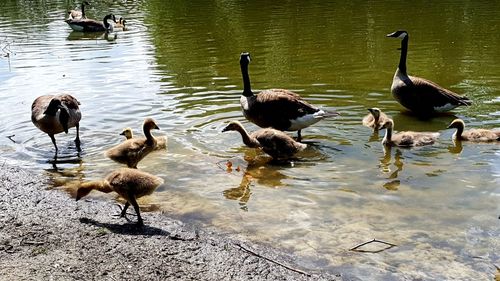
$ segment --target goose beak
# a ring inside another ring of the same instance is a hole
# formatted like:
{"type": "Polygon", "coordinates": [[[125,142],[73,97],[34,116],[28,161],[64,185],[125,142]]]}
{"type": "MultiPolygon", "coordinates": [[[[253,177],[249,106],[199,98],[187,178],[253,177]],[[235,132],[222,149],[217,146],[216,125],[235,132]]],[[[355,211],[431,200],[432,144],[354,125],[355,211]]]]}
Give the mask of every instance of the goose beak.
{"type": "Polygon", "coordinates": [[[228,130],[228,126],[227,126],[223,128],[222,131],[223,132],[229,131],[228,130]]]}
{"type": "Polygon", "coordinates": [[[125,132],[123,132],[118,135],[125,135],[125,132]]]}
{"type": "Polygon", "coordinates": [[[160,129],[155,123],[154,129],[160,130],[160,129]]]}

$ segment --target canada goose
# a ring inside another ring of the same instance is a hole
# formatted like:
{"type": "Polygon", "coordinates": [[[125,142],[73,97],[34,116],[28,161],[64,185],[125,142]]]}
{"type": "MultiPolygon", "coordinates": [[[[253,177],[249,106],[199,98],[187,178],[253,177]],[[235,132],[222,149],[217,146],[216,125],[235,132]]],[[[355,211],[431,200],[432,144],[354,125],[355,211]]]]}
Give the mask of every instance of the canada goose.
{"type": "Polygon", "coordinates": [[[126,20],[121,17],[120,17],[118,22],[113,26],[116,28],[121,29],[125,31],[126,29],[126,20]]]}
{"type": "Polygon", "coordinates": [[[422,78],[407,75],[406,61],[408,46],[408,32],[404,31],[397,31],[387,35],[387,37],[402,38],[400,61],[392,82],[391,91],[394,97],[401,105],[419,115],[428,116],[438,112],[443,112],[448,111],[462,105],[467,106],[471,105],[471,101],[466,96],[461,96],[430,81],[422,78]]]}
{"type": "Polygon", "coordinates": [[[383,124],[389,119],[386,114],[382,112],[379,108],[369,108],[368,110],[370,113],[363,118],[362,123],[364,126],[372,128],[376,130],[380,129],[383,124]]]}
{"type": "Polygon", "coordinates": [[[240,122],[236,121],[231,121],[221,132],[232,131],[236,131],[241,134],[244,144],[252,148],[260,148],[274,159],[289,158],[296,153],[305,149],[307,145],[296,141],[285,133],[276,129],[268,128],[261,129],[254,132],[249,135],[240,122]]]}
{"type": "MultiPolygon", "coordinates": [[[[158,136],[160,137],[155,137],[156,142],[157,142],[155,147],[154,150],[157,150],[166,149],[167,141],[167,137],[165,136],[158,136]]],[[[133,133],[131,128],[129,127],[125,128],[124,128],[120,135],[124,135],[127,140],[133,138],[133,133]]]]}
{"type": "Polygon", "coordinates": [[[273,89],[265,90],[255,95],[252,91],[248,71],[248,65],[251,59],[249,53],[245,52],[240,55],[240,65],[243,79],[244,89],[240,101],[244,116],[250,121],[263,128],[271,127],[283,131],[298,131],[297,141],[301,141],[301,129],[305,128],[325,118],[340,115],[335,111],[327,112],[312,105],[305,101],[297,94],[288,90],[280,89],[273,89]]]}
{"type": "Polygon", "coordinates": [[[453,135],[453,139],[458,140],[468,141],[481,142],[487,142],[500,141],[500,131],[496,131],[485,129],[472,129],[464,131],[465,125],[463,120],[459,119],[454,119],[447,128],[456,128],[457,130],[453,135]]]}
{"type": "Polygon", "coordinates": [[[77,191],[76,199],[77,201],[89,194],[94,189],[106,193],[115,192],[127,201],[126,202],[120,216],[122,217],[126,217],[126,211],[131,204],[134,208],[138,218],[137,225],[142,226],[143,224],[143,220],[140,214],[139,206],[136,199],[153,193],[156,188],[164,182],[161,178],[136,169],[122,168],[109,173],[103,180],[87,182],[81,184],[77,191]]]}
{"type": "Polygon", "coordinates": [[[108,20],[113,19],[111,20],[116,21],[114,14],[109,14],[104,17],[102,22],[97,21],[92,19],[68,19],[64,21],[75,31],[90,32],[113,32],[113,25],[108,23],[108,20]]]}
{"type": "Polygon", "coordinates": [[[58,149],[54,135],[63,132],[68,133],[68,128],[76,127],[76,134],[75,143],[78,150],[80,149],[79,128],[79,123],[81,119],[81,112],[79,108],[80,104],[76,98],[68,94],[61,94],[59,95],[44,95],[37,98],[34,101],[31,108],[31,119],[34,125],[42,131],[48,134],[50,137],[57,153],[58,149]]]}
{"type": "Polygon", "coordinates": [[[425,132],[418,132],[406,131],[397,133],[393,135],[394,120],[388,119],[382,126],[382,128],[386,128],[386,133],[382,141],[382,145],[393,146],[409,147],[416,146],[431,145],[436,141],[439,136],[439,133],[425,132]]]}
{"type": "Polygon", "coordinates": [[[85,14],[85,5],[90,6],[91,4],[87,1],[83,1],[81,5],[81,11],[76,10],[72,10],[68,11],[69,19],[85,19],[87,18],[85,14]]]}
{"type": "Polygon", "coordinates": [[[126,164],[130,168],[137,168],[137,164],[147,155],[154,150],[157,145],[157,141],[152,135],[150,131],[153,129],[159,129],[155,122],[152,118],[146,118],[143,125],[143,131],[146,138],[132,138],[125,141],[120,144],[113,147],[106,151],[105,154],[107,157],[119,163],[126,164]]]}

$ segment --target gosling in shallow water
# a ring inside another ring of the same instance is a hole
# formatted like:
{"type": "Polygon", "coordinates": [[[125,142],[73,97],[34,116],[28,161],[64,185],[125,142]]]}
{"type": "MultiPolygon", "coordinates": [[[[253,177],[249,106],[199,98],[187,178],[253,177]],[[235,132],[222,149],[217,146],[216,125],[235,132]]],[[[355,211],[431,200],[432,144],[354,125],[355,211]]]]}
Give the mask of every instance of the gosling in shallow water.
{"type": "Polygon", "coordinates": [[[221,132],[232,131],[236,131],[241,134],[244,144],[252,148],[259,148],[275,159],[283,159],[290,158],[298,152],[304,150],[307,146],[307,145],[296,141],[285,133],[276,129],[268,128],[260,129],[250,134],[246,131],[240,122],[236,121],[231,121],[221,132]]]}
{"type": "Polygon", "coordinates": [[[81,119],[81,112],[79,108],[80,104],[76,98],[68,94],[61,94],[59,95],[44,95],[37,98],[34,101],[31,108],[31,119],[34,125],[42,131],[48,134],[50,137],[57,153],[58,149],[54,135],[63,132],[68,133],[68,128],[76,127],[76,136],[75,143],[78,150],[80,149],[79,128],[79,123],[81,119]]]}
{"type": "Polygon", "coordinates": [[[379,108],[369,108],[368,110],[370,113],[363,118],[362,123],[364,126],[372,128],[376,130],[380,129],[385,122],[389,119],[386,114],[382,112],[379,108]]]}
{"type": "Polygon", "coordinates": [[[496,130],[480,129],[476,129],[464,130],[465,124],[463,120],[459,119],[454,119],[447,128],[455,128],[457,129],[452,138],[455,140],[463,141],[484,142],[491,142],[500,141],[500,131],[496,130]]]}
{"type": "Polygon", "coordinates": [[[156,149],[157,149],[158,143],[151,133],[151,129],[159,129],[155,122],[152,118],[146,118],[143,125],[143,129],[145,138],[134,138],[128,139],[122,143],[106,151],[105,154],[107,157],[119,163],[126,164],[130,168],[137,168],[137,164],[146,156],[151,152],[156,149]]]}
{"type": "Polygon", "coordinates": [[[436,141],[440,134],[431,132],[418,132],[406,131],[393,134],[394,123],[392,119],[388,119],[382,126],[382,128],[386,128],[386,133],[383,140],[382,139],[382,144],[388,146],[395,146],[408,147],[430,145],[436,141]]]}
{"type": "MultiPolygon", "coordinates": [[[[155,147],[155,150],[159,150],[166,149],[167,143],[167,137],[165,136],[161,136],[159,137],[155,137],[155,139],[157,143],[155,147]]],[[[120,135],[124,135],[127,140],[133,138],[133,133],[131,128],[129,127],[125,128],[124,128],[120,135]]]]}
{"type": "Polygon", "coordinates": [[[142,226],[143,224],[143,220],[140,214],[140,211],[137,199],[144,196],[152,194],[156,188],[164,182],[161,178],[136,169],[125,168],[121,168],[110,173],[102,180],[87,182],[81,184],[77,191],[76,201],[77,201],[86,196],[94,189],[105,193],[115,192],[120,196],[126,200],[124,207],[120,215],[122,217],[126,217],[126,211],[131,204],[134,208],[138,218],[137,225],[142,226]]]}

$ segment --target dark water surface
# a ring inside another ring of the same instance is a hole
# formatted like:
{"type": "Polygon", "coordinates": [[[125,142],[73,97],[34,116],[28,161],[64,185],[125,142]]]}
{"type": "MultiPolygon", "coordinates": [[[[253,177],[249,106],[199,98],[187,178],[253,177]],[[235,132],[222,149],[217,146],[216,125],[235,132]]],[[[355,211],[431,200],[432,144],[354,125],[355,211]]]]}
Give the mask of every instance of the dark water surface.
{"type": "Polygon", "coordinates": [[[19,1],[3,0],[0,4],[0,155],[9,162],[38,171],[50,178],[56,188],[78,181],[99,178],[119,165],[102,156],[104,151],[122,140],[118,134],[128,125],[139,135],[143,118],[153,116],[162,130],[156,134],[169,136],[168,152],[152,154],[139,164],[140,168],[163,177],[166,182],[155,194],[140,202],[146,209],[163,211],[177,217],[239,233],[243,239],[262,241],[288,249],[300,256],[298,263],[305,268],[338,271],[368,280],[492,280],[500,259],[500,150],[498,144],[465,144],[458,148],[451,140],[452,131],[445,128],[456,117],[463,118],[469,127],[500,128],[500,2],[480,1],[403,2],[393,1],[352,1],[346,4],[317,1],[288,1],[281,3],[266,1],[97,1],[86,11],[90,18],[101,18],[110,13],[127,18],[129,31],[118,31],[108,36],[75,33],[63,22],[66,10],[80,5],[72,1],[19,1]],[[321,122],[303,131],[304,140],[312,145],[291,164],[271,164],[266,156],[244,146],[235,132],[221,134],[221,130],[229,120],[241,120],[250,131],[258,128],[243,119],[239,105],[242,83],[238,60],[241,51],[251,51],[250,76],[254,90],[273,88],[291,88],[313,104],[342,112],[341,117],[321,122]],[[408,61],[408,73],[432,80],[473,100],[473,105],[430,120],[419,120],[404,112],[391,96],[390,87],[399,58],[400,41],[384,36],[398,29],[407,29],[410,35],[408,61]],[[30,120],[30,106],[36,96],[63,91],[71,93],[80,100],[83,117],[81,124],[82,153],[78,156],[73,145],[74,129],[67,135],[56,135],[60,149],[57,163],[50,162],[54,153],[50,138],[34,127],[30,120]],[[384,132],[377,136],[360,124],[367,107],[379,107],[394,118],[397,130],[440,131],[442,137],[435,146],[421,148],[384,150],[380,142],[384,132]],[[374,238],[396,244],[394,248],[374,254],[351,252],[349,248],[374,238]],[[225,167],[228,160],[234,164],[231,171],[225,167]]]}

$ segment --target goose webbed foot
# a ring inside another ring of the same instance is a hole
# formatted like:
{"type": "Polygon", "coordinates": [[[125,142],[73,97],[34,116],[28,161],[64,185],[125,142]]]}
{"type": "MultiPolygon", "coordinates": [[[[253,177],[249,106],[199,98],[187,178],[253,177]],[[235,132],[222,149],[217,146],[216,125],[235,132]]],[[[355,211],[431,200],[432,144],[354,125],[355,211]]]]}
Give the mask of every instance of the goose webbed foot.
{"type": "MultiPolygon", "coordinates": [[[[130,205],[127,201],[122,209],[122,206],[118,204],[116,204],[120,209],[120,214],[111,215],[117,217],[124,218],[128,221],[130,221],[130,220],[127,216],[127,210],[130,205]]],[[[134,214],[129,214],[132,215],[134,214]]]]}

